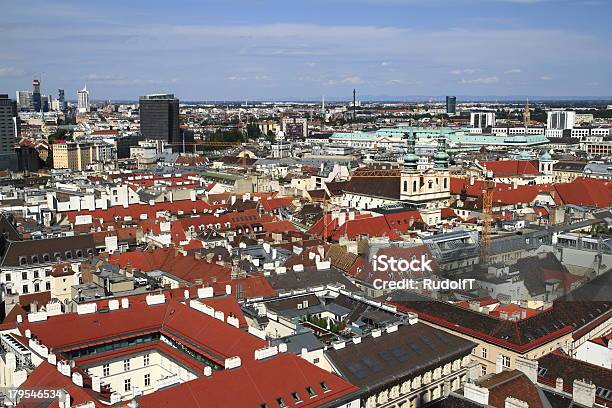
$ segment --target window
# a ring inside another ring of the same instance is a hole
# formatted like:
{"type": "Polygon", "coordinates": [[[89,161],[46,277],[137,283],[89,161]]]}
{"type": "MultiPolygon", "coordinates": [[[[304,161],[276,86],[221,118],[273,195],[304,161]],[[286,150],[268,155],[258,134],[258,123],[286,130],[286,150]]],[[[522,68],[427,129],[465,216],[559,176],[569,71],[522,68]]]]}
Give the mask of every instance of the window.
{"type": "Polygon", "coordinates": [[[34,292],[39,292],[40,290],[40,285],[39,283],[35,283],[34,286],[34,292]]]}
{"type": "Polygon", "coordinates": [[[323,391],[326,392],[330,391],[330,390],[326,383],[324,382],[320,382],[320,385],[323,391]]]}
{"type": "Polygon", "coordinates": [[[22,288],[22,293],[25,294],[29,292],[28,285],[23,285],[22,288]]]}
{"type": "Polygon", "coordinates": [[[279,407],[282,408],[286,408],[287,406],[283,399],[281,398],[277,398],[277,402],[279,407]]]}
{"type": "Polygon", "coordinates": [[[103,377],[109,376],[110,374],[110,368],[109,364],[104,364],[103,367],[103,377]]]}
{"type": "Polygon", "coordinates": [[[40,271],[36,270],[34,272],[34,278],[39,278],[39,272],[40,271]]]}
{"type": "Polygon", "coordinates": [[[294,399],[295,403],[299,403],[303,401],[302,400],[298,394],[297,392],[294,392],[291,394],[293,399],[294,399]]]}
{"type": "Polygon", "coordinates": [[[145,354],[143,357],[143,365],[145,366],[149,366],[150,360],[150,356],[149,354],[145,354]]]}
{"type": "Polygon", "coordinates": [[[124,369],[124,371],[129,371],[130,369],[130,361],[131,360],[127,359],[123,361],[124,369]]]}
{"type": "Polygon", "coordinates": [[[150,374],[145,374],[144,377],[144,385],[145,387],[149,387],[151,383],[151,381],[150,374]]]}
{"type": "Polygon", "coordinates": [[[125,379],[124,382],[124,391],[127,392],[131,390],[131,379],[125,379]]]}
{"type": "Polygon", "coordinates": [[[48,262],[50,261],[50,257],[49,254],[44,254],[43,257],[44,262],[48,262]]]}
{"type": "Polygon", "coordinates": [[[317,395],[312,387],[306,387],[306,390],[310,398],[312,398],[316,396],[317,395]]]}
{"type": "Polygon", "coordinates": [[[320,361],[320,359],[318,358],[314,358],[313,360],[313,364],[318,364],[320,361]]]}
{"type": "Polygon", "coordinates": [[[503,355],[502,356],[502,366],[508,368],[510,368],[510,357],[503,355]]]}
{"type": "Polygon", "coordinates": [[[487,350],[488,349],[484,348],[482,350],[481,356],[486,359],[487,357],[487,350]]]}
{"type": "Polygon", "coordinates": [[[487,374],[487,366],[485,365],[481,365],[481,376],[483,376],[487,374]]]}
{"type": "Polygon", "coordinates": [[[20,264],[21,265],[25,265],[26,263],[26,259],[25,257],[21,257],[19,258],[20,264]]]}
{"type": "Polygon", "coordinates": [[[26,280],[28,279],[27,272],[22,272],[22,280],[26,280]]]}
{"type": "Polygon", "coordinates": [[[12,274],[9,273],[5,274],[5,280],[8,282],[12,281],[11,280],[11,275],[12,274]]]}
{"type": "Polygon", "coordinates": [[[45,290],[47,291],[51,290],[51,282],[47,281],[45,284],[45,290]]]}

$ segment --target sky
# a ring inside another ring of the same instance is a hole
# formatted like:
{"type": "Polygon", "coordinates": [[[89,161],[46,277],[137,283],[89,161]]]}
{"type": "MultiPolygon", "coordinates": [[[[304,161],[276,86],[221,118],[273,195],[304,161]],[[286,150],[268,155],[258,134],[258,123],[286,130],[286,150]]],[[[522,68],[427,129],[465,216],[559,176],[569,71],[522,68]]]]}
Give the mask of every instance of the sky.
{"type": "Polygon", "coordinates": [[[64,88],[68,99],[76,99],[76,91],[86,85],[93,100],[134,100],[146,93],[173,93],[182,100],[280,100],[350,98],[354,87],[360,95],[395,97],[456,95],[469,96],[612,96],[612,26],[608,20],[612,12],[612,0],[289,0],[99,1],[5,1],[0,26],[0,92],[14,96],[16,90],[30,90],[32,78],[42,78],[42,93],[57,96],[57,88],[64,88]]]}

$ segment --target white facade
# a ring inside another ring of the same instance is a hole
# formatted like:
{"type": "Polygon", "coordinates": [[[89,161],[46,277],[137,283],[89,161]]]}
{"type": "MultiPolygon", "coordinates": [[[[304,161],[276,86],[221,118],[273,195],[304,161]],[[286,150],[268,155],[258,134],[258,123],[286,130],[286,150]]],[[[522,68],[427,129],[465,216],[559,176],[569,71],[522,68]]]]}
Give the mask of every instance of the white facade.
{"type": "Polygon", "coordinates": [[[576,120],[576,113],[573,111],[551,111],[547,112],[547,116],[548,114],[547,123],[547,129],[571,129],[575,126],[576,120]]]}
{"type": "Polygon", "coordinates": [[[470,124],[472,128],[484,128],[491,127],[495,125],[495,112],[471,112],[470,119],[470,124]]]}
{"type": "Polygon", "coordinates": [[[85,85],[85,88],[81,90],[78,91],[77,96],[78,109],[78,113],[88,113],[90,110],[89,93],[85,85]]]}
{"type": "Polygon", "coordinates": [[[608,340],[608,345],[598,343],[592,340],[589,340],[577,347],[576,352],[576,358],[591,364],[603,367],[608,369],[612,369],[612,340],[608,340]]]}

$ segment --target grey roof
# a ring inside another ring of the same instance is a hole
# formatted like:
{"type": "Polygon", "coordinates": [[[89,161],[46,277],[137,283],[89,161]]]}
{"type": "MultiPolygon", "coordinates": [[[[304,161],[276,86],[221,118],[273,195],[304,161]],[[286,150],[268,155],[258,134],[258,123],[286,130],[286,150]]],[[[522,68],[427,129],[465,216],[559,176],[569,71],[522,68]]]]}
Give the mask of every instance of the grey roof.
{"type": "Polygon", "coordinates": [[[406,379],[444,365],[457,359],[470,354],[476,344],[470,341],[437,329],[422,323],[417,323],[413,325],[400,325],[397,331],[391,333],[383,332],[381,336],[375,338],[371,336],[362,337],[362,341],[358,344],[348,341],[345,347],[340,349],[328,349],[325,353],[341,374],[350,382],[360,387],[367,394],[381,388],[386,388],[402,382],[406,379]]]}
{"type": "Polygon", "coordinates": [[[277,345],[281,343],[287,344],[287,350],[294,353],[299,354],[304,348],[309,351],[318,350],[323,348],[323,344],[317,338],[311,330],[305,332],[292,335],[280,338],[274,339],[271,341],[272,345],[277,345]]]}

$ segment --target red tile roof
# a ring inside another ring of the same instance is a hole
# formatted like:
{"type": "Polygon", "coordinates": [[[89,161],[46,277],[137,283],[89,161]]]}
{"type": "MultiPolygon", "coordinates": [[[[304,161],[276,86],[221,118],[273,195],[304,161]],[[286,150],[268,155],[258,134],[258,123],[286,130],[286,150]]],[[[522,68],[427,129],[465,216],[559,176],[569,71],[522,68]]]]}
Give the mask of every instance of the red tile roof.
{"type": "Polygon", "coordinates": [[[141,397],[137,400],[141,406],[149,408],[177,406],[190,407],[258,407],[265,403],[269,407],[279,407],[277,399],[281,398],[288,407],[317,407],[346,397],[357,392],[358,388],[339,377],[315,366],[293,354],[280,354],[274,357],[250,362],[232,370],[214,371],[210,378],[205,377],[193,380],[174,387],[141,397]],[[310,398],[306,388],[311,386],[316,395],[310,398]],[[292,393],[296,393],[302,402],[295,403],[292,393]],[[323,381],[329,389],[326,393],[321,385],[323,381]]]}

